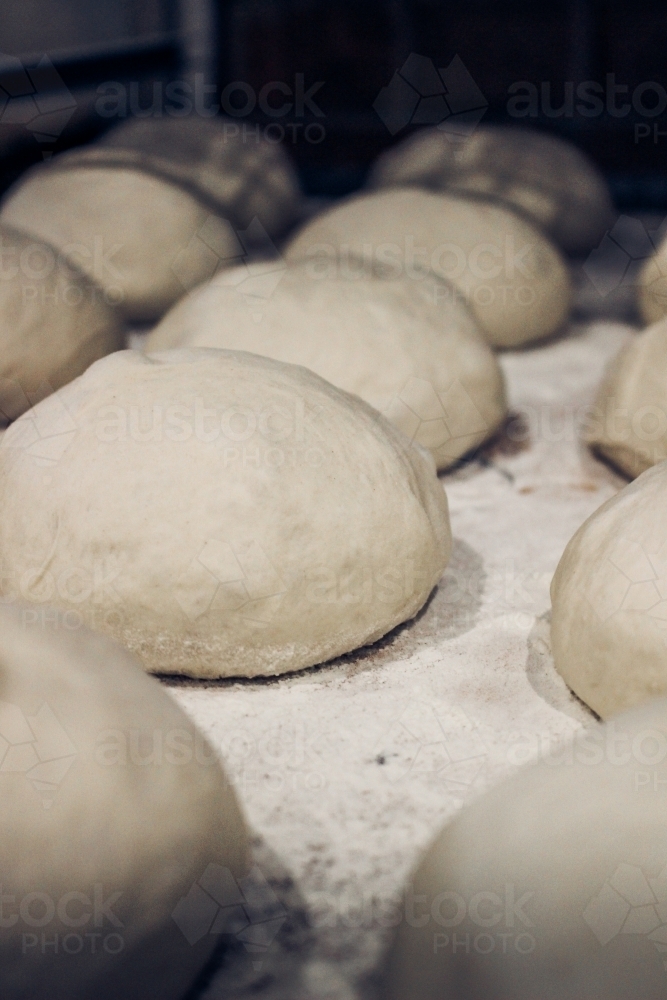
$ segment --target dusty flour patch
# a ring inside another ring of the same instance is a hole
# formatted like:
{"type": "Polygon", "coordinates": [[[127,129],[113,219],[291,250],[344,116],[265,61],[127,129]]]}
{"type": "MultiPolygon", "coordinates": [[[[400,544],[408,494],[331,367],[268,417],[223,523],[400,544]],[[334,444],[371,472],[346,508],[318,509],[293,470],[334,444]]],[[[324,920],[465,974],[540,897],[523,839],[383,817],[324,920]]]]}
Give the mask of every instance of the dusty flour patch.
{"type": "Polygon", "coordinates": [[[400,889],[423,848],[464,802],[538,754],[549,752],[583,725],[597,725],[594,716],[570,694],[552,666],[548,634],[549,582],[565,545],[579,525],[624,483],[578,443],[578,427],[606,363],[633,330],[614,321],[574,325],[565,337],[538,348],[501,355],[516,423],[509,431],[510,443],[495,447],[441,479],[450,500],[455,545],[452,563],[423,613],[377,645],[328,665],[271,681],[206,683],[168,681],[172,694],[220,750],[256,837],[255,860],[269,887],[267,927],[278,899],[284,923],[271,925],[258,951],[236,940],[201,995],[210,1000],[370,1000],[375,996],[377,967],[393,924],[401,918],[400,889]]]}

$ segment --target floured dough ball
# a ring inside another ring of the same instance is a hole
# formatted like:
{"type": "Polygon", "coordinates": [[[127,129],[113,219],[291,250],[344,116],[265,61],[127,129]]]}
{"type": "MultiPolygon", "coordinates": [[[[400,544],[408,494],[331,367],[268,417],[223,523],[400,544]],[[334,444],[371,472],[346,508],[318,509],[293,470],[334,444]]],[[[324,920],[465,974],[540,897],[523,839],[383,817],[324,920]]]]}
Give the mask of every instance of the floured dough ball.
{"type": "Polygon", "coordinates": [[[356,281],[318,276],[311,262],[299,262],[268,271],[266,263],[228,270],[176,305],[146,340],[146,351],[158,351],[177,346],[222,348],[248,351],[306,367],[338,387],[355,394],[382,412],[399,429],[431,451],[439,469],[447,467],[494,432],[507,414],[502,373],[494,355],[464,305],[454,300],[455,290],[435,280],[418,282],[403,278],[381,280],[366,277],[356,281]]]}
{"type": "Polygon", "coordinates": [[[181,1000],[221,938],[207,932],[221,906],[200,887],[210,888],[222,907],[240,895],[238,885],[248,876],[247,833],[233,791],[209,745],[177,705],[125,650],[82,627],[75,608],[63,613],[44,604],[27,606],[16,603],[0,610],[0,780],[3,803],[0,824],[3,862],[0,955],[3,1000],[46,997],[56,1000],[139,1000],[148,996],[181,1000]],[[233,887],[226,902],[218,889],[226,883],[233,887]]]}
{"type": "Polygon", "coordinates": [[[632,478],[667,458],[667,320],[661,320],[628,341],[608,368],[598,392],[593,410],[591,426],[585,437],[595,450],[632,478]]]}
{"type": "Polygon", "coordinates": [[[148,356],[129,350],[108,357],[11,426],[0,443],[0,552],[4,573],[4,592],[14,586],[28,602],[51,601],[90,620],[140,655],[148,670],[204,677],[270,675],[319,663],[377,639],[418,612],[440,578],[450,556],[450,535],[446,499],[431,459],[361,400],[343,393],[305,369],[250,354],[209,349],[181,349],[148,356]],[[32,423],[53,429],[52,464],[43,465],[44,441],[32,444],[32,423]],[[59,422],[63,410],[71,420],[68,431],[61,433],[59,422]]]}
{"type": "MultiPolygon", "coordinates": [[[[189,187],[201,198],[206,200],[237,227],[246,229],[256,216],[269,237],[279,236],[294,222],[300,210],[301,193],[296,172],[282,145],[258,135],[244,123],[220,116],[205,118],[196,115],[183,118],[132,118],[110,130],[95,145],[85,150],[85,156],[105,162],[132,164],[189,187]]],[[[246,236],[249,243],[262,238],[252,231],[246,236]]]]}
{"type": "Polygon", "coordinates": [[[663,238],[658,244],[654,253],[646,261],[642,267],[639,276],[638,300],[641,314],[647,323],[654,323],[667,314],[667,238],[663,238]]]}
{"type": "Polygon", "coordinates": [[[0,253],[4,262],[0,281],[0,420],[13,420],[35,403],[79,375],[94,361],[124,346],[124,330],[102,290],[79,271],[68,265],[52,246],[4,225],[0,225],[0,253]]]}
{"type": "Polygon", "coordinates": [[[418,185],[438,191],[455,192],[500,200],[522,212],[546,231],[556,244],[570,254],[585,254],[596,246],[613,223],[613,207],[606,180],[582,151],[562,138],[523,128],[486,125],[477,127],[472,135],[465,139],[454,139],[447,133],[436,128],[420,130],[379,157],[370,175],[369,186],[377,188],[400,185],[418,185]]]}
{"type": "Polygon", "coordinates": [[[294,219],[299,191],[284,153],[266,140],[247,143],[228,132],[239,124],[200,119],[172,120],[135,121],[112,131],[102,143],[65,153],[27,172],[7,193],[0,215],[1,220],[52,244],[103,287],[124,317],[136,323],[157,320],[184,292],[257,247],[263,251],[272,247],[271,236],[281,232],[294,219]]]}
{"type": "Polygon", "coordinates": [[[667,691],[667,525],[663,514],[667,500],[667,466],[664,462],[647,471],[603,505],[580,528],[566,547],[551,585],[553,611],[551,629],[555,666],[573,691],[602,718],[667,691]]]}
{"type": "Polygon", "coordinates": [[[662,789],[667,783],[667,702],[663,699],[618,717],[611,725],[581,729],[571,744],[505,781],[462,811],[433,842],[408,883],[396,935],[387,956],[381,1000],[547,1000],[662,1000],[665,994],[664,950],[667,937],[667,827],[662,789]]]}
{"type": "Polygon", "coordinates": [[[423,281],[431,273],[453,284],[478,321],[490,343],[498,347],[513,347],[549,336],[561,328],[569,313],[571,292],[568,270],[557,249],[533,226],[502,206],[408,188],[404,188],[348,198],[308,222],[289,243],[286,256],[292,260],[308,258],[322,275],[376,274],[381,277],[405,276],[412,281],[423,281]]]}

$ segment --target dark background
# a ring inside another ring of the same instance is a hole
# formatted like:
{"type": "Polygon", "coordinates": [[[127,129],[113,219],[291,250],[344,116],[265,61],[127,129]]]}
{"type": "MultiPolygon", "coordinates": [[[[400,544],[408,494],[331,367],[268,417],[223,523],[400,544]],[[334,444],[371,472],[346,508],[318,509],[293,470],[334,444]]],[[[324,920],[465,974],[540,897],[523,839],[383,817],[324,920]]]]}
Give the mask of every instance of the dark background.
{"type": "MultiPolygon", "coordinates": [[[[608,176],[618,208],[667,209],[667,109],[656,109],[655,91],[645,90],[642,109],[615,115],[605,108],[589,117],[563,105],[567,87],[591,80],[605,87],[608,75],[628,91],[617,96],[618,107],[630,100],[635,89],[648,82],[667,88],[667,3],[654,0],[614,3],[597,0],[552,0],[541,7],[532,0],[258,0],[109,0],[97,4],[90,0],[4,0],[0,18],[0,52],[20,57],[25,66],[47,52],[77,105],[65,127],[50,140],[0,116],[0,189],[4,189],[29,163],[92,138],[118,120],[101,116],[96,108],[99,86],[109,81],[135,87],[141,108],[150,109],[154,85],[192,77],[198,71],[217,89],[206,101],[218,101],[227,83],[240,80],[257,95],[265,84],[277,80],[294,90],[296,74],[303,74],[305,90],[323,80],[313,99],[322,116],[304,107],[302,115],[275,118],[258,109],[236,117],[241,125],[288,125],[284,144],[297,165],[305,190],[311,194],[342,194],[359,186],[376,154],[410,133],[410,124],[393,137],[373,109],[374,99],[412,52],[431,58],[437,68],[446,67],[458,54],[489,104],[483,122],[515,122],[568,136],[587,151],[608,176]],[[526,82],[547,95],[547,103],[540,99],[536,113],[518,119],[508,112],[511,85],[526,82]],[[310,123],[317,141],[305,141],[304,130],[310,123]]],[[[11,94],[13,70],[0,60],[0,85],[11,94]]],[[[237,92],[228,99],[237,102],[244,96],[237,92]]]]}

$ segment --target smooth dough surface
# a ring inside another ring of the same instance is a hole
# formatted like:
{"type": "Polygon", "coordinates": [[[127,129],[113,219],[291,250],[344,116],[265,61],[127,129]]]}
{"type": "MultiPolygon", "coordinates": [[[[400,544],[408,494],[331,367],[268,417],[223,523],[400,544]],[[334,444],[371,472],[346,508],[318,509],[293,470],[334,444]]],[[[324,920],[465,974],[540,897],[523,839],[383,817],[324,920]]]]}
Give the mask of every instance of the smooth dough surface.
{"type": "Polygon", "coordinates": [[[124,329],[102,289],[87,279],[81,271],[73,269],[51,245],[0,223],[0,249],[4,260],[0,292],[0,416],[6,420],[13,420],[35,403],[82,373],[92,362],[124,346],[124,329]]]}
{"type": "MultiPolygon", "coordinates": [[[[212,750],[187,716],[129,653],[102,636],[76,626],[75,619],[44,604],[29,606],[14,602],[0,610],[0,754],[3,918],[0,931],[3,1000],[50,997],[54,1000],[142,1000],[147,997],[181,1000],[220,939],[206,932],[197,937],[197,910],[190,905],[191,925],[183,918],[199,881],[237,884],[249,874],[246,828],[233,791],[212,750]]],[[[198,923],[217,905],[202,891],[198,923]]]]}
{"type": "Polygon", "coordinates": [[[587,441],[597,451],[632,478],[667,458],[667,320],[663,319],[629,340],[609,366],[598,391],[593,410],[593,422],[586,436],[587,441]]]}
{"type": "Polygon", "coordinates": [[[658,245],[652,256],[647,259],[641,268],[639,275],[638,288],[638,302],[641,313],[646,323],[655,323],[667,314],[667,238],[664,238],[658,245]]]}
{"type": "Polygon", "coordinates": [[[244,350],[308,368],[333,384],[364,399],[412,439],[431,451],[439,469],[447,467],[494,432],[507,414],[502,373],[495,357],[465,306],[452,300],[454,289],[437,281],[417,282],[405,278],[348,280],[318,276],[311,262],[298,262],[283,270],[267,271],[263,264],[231,269],[179,302],[163,319],[146,341],[147,352],[182,346],[244,350]]]}
{"type": "Polygon", "coordinates": [[[584,254],[595,247],[613,223],[613,206],[606,180],[582,151],[562,138],[525,128],[481,125],[467,138],[453,141],[447,133],[434,128],[420,130],[380,156],[371,172],[368,186],[379,187],[412,184],[436,190],[456,192],[502,201],[524,213],[547,232],[557,245],[570,254],[584,254]]]}
{"type": "Polygon", "coordinates": [[[498,347],[513,347],[554,334],[564,323],[569,312],[571,292],[569,273],[559,252],[534,226],[500,205],[409,188],[394,189],[348,198],[308,222],[287,245],[287,259],[310,259],[325,274],[374,273],[381,277],[406,276],[409,280],[422,281],[429,272],[453,284],[473,313],[490,343],[498,347]]]}
{"type": "Polygon", "coordinates": [[[667,501],[667,466],[664,462],[647,471],[603,505],[583,524],[567,545],[551,584],[552,612],[551,634],[555,665],[571,689],[602,718],[667,691],[667,523],[664,512],[667,501]]]}
{"type": "MultiPolygon", "coordinates": [[[[661,789],[667,781],[667,702],[662,699],[616,718],[612,724],[581,729],[571,744],[550,749],[543,760],[528,766],[468,806],[437,837],[408,881],[397,931],[387,955],[381,1000],[636,1000],[661,1000],[665,994],[665,941],[667,934],[667,826],[661,789]],[[648,771],[650,788],[642,783],[648,771]]],[[[517,744],[517,756],[532,748],[517,744]]]]}
{"type": "Polygon", "coordinates": [[[59,170],[56,157],[49,165],[32,170],[8,192],[0,213],[0,220],[55,246],[63,256],[70,259],[104,289],[106,297],[127,320],[141,322],[159,318],[194,283],[209,277],[224,259],[231,260],[238,255],[236,235],[228,222],[212,215],[210,210],[184,189],[141,170],[124,167],[73,166],[59,170]]]}
{"type": "Polygon", "coordinates": [[[203,676],[270,675],[319,663],[374,640],[418,613],[448,562],[451,542],[446,498],[430,455],[416,446],[361,400],[341,392],[307,370],[246,353],[203,349],[175,350],[148,356],[131,350],[111,355],[12,425],[0,444],[0,555],[5,570],[4,591],[15,586],[27,601],[51,600],[60,608],[71,609],[139,654],[149,671],[203,676]],[[49,466],[26,445],[36,421],[54,436],[49,466]],[[59,418],[64,409],[75,428],[60,434],[59,418]]]}

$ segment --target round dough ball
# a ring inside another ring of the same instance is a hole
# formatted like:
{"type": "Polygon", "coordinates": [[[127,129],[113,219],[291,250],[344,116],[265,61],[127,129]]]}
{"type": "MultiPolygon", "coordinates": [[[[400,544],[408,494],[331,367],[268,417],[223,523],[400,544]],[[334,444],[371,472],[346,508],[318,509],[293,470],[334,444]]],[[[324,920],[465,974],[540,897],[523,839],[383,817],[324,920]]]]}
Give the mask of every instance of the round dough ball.
{"type": "Polygon", "coordinates": [[[204,677],[271,675],[316,664],[373,641],[417,613],[440,578],[449,558],[451,542],[446,499],[429,454],[415,447],[375,411],[305,369],[250,354],[200,348],[145,355],[130,350],[110,356],[11,426],[0,444],[0,557],[4,569],[3,592],[13,587],[29,602],[49,600],[115,637],[140,655],[147,670],[204,677]],[[75,430],[60,439],[59,458],[46,468],[27,446],[30,420],[48,428],[55,404],[69,413],[75,430]]]}
{"type": "Polygon", "coordinates": [[[0,252],[4,262],[0,283],[0,416],[6,420],[13,420],[30,407],[83,372],[94,361],[124,346],[124,329],[101,289],[63,259],[53,247],[4,225],[0,225],[0,252]]]}
{"type": "Polygon", "coordinates": [[[32,171],[9,192],[0,213],[1,221],[49,242],[101,286],[107,298],[128,321],[143,322],[159,318],[193,283],[207,279],[224,258],[236,257],[236,237],[229,223],[212,215],[209,209],[186,190],[143,171],[122,167],[72,166],[61,170],[56,159],[32,171]],[[216,254],[201,239],[209,233],[208,242],[214,244],[216,254]]]}
{"type": "Polygon", "coordinates": [[[599,453],[632,478],[667,458],[667,320],[661,320],[633,338],[624,346],[608,368],[598,392],[594,406],[592,424],[586,435],[586,440],[599,453]]]}
{"type": "Polygon", "coordinates": [[[410,184],[437,190],[499,200],[520,211],[544,229],[559,247],[569,253],[583,255],[595,247],[613,223],[613,205],[605,179],[585,154],[571,143],[559,137],[519,127],[480,125],[469,138],[454,140],[445,132],[436,128],[419,130],[379,157],[370,175],[369,185],[374,188],[410,184]]]}
{"type": "Polygon", "coordinates": [[[569,272],[558,251],[530,224],[502,206],[406,188],[348,198],[308,222],[287,246],[287,257],[292,260],[310,258],[322,274],[375,273],[382,277],[406,276],[410,280],[424,280],[429,272],[452,283],[471,310],[491,344],[498,347],[513,347],[549,336],[561,328],[569,313],[571,293],[569,272]]]}
{"type": "Polygon", "coordinates": [[[198,911],[192,889],[202,882],[244,879],[248,870],[247,833],[234,793],[208,744],[177,705],[123,648],[77,625],[72,611],[63,614],[43,604],[31,607],[15,603],[0,610],[0,744],[3,805],[0,821],[3,857],[0,956],[3,1000],[46,997],[56,1000],[139,1000],[148,996],[181,1000],[220,939],[196,929],[217,907],[202,891],[198,911]]]}
{"type": "MultiPolygon", "coordinates": [[[[126,164],[142,168],[187,187],[237,227],[248,227],[256,216],[269,236],[278,236],[296,220],[300,210],[301,194],[297,175],[282,145],[255,134],[246,124],[219,116],[207,118],[196,115],[178,119],[169,117],[131,118],[107,132],[95,145],[76,152],[90,162],[126,164]]],[[[247,243],[253,244],[253,230],[245,236],[247,243]]]]}
{"type": "Polygon", "coordinates": [[[435,839],[409,880],[396,936],[387,954],[381,1000],[547,1000],[661,1000],[665,990],[664,950],[667,927],[667,827],[662,789],[667,782],[667,702],[663,699],[621,716],[610,725],[580,730],[571,745],[524,769],[465,808],[435,839]]]}
{"type": "Polygon", "coordinates": [[[659,320],[667,314],[667,239],[664,239],[658,246],[654,254],[646,260],[639,273],[638,290],[638,300],[640,311],[646,323],[653,323],[659,320]]]}
{"type": "Polygon", "coordinates": [[[667,500],[667,465],[662,463],[645,472],[597,510],[572,537],[561,559],[551,585],[553,654],[556,667],[576,695],[603,718],[667,691],[667,658],[665,654],[667,611],[667,528],[663,511],[667,500]]]}
{"type": "Polygon", "coordinates": [[[249,351],[308,368],[334,385],[355,394],[380,411],[406,435],[431,451],[439,469],[445,468],[490,436],[506,416],[507,410],[502,373],[496,359],[464,305],[453,300],[455,290],[436,281],[416,282],[403,277],[395,280],[318,278],[310,262],[297,262],[284,270],[267,271],[264,263],[228,270],[176,305],[146,340],[146,351],[158,351],[177,346],[222,348],[249,351]]]}

